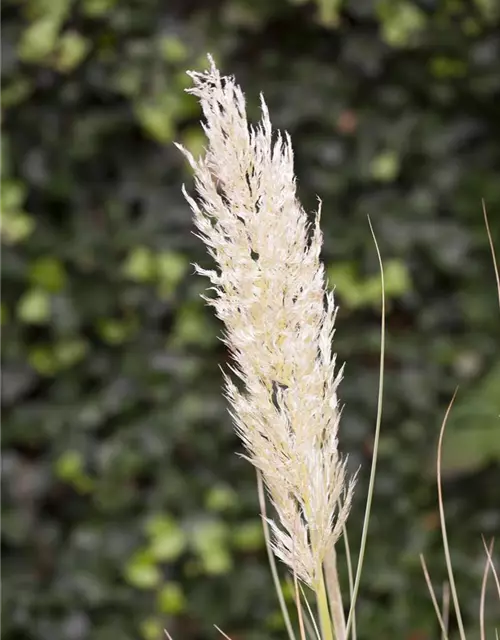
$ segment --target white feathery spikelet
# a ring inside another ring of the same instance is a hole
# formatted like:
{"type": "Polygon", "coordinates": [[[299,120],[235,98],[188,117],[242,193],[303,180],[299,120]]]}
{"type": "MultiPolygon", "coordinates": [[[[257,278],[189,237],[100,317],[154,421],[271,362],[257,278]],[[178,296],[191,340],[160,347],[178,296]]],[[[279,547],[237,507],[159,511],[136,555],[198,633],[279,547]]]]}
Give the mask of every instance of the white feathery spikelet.
{"type": "Polygon", "coordinates": [[[323,560],[339,537],[349,511],[354,481],[347,479],[345,463],[338,451],[339,406],[336,392],[342,373],[335,374],[335,357],[331,348],[336,310],[332,293],[326,291],[324,268],[320,260],[322,236],[319,226],[320,212],[311,226],[296,196],[292,146],[288,134],[273,136],[267,107],[261,96],[262,119],[257,127],[248,126],[244,95],[232,78],[222,77],[210,57],[210,70],[204,73],[188,72],[195,86],[187,91],[199,98],[205,118],[204,129],[208,142],[204,157],[197,160],[181,146],[194,171],[197,202],[182,189],[192,209],[199,234],[218,266],[218,272],[195,268],[210,279],[216,298],[205,298],[226,326],[224,338],[235,362],[231,369],[242,382],[241,389],[225,374],[226,393],[237,430],[247,450],[249,459],[261,472],[281,525],[270,520],[275,554],[302,580],[315,589],[320,579],[323,560]]]}

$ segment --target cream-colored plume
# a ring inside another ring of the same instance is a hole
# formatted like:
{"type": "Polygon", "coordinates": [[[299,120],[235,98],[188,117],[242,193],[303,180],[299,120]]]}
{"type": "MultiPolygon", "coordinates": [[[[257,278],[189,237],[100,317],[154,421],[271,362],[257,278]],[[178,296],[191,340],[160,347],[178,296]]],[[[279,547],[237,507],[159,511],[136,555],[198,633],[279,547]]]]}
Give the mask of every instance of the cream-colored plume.
{"type": "Polygon", "coordinates": [[[244,95],[232,78],[222,77],[210,57],[210,70],[205,73],[189,72],[195,86],[188,90],[200,100],[205,118],[204,129],[208,142],[204,156],[197,160],[182,148],[194,171],[197,201],[184,192],[194,214],[195,226],[219,268],[214,272],[197,267],[197,272],[210,278],[216,296],[206,299],[226,326],[225,339],[234,360],[231,368],[241,382],[237,383],[225,375],[226,390],[237,431],[248,451],[248,458],[261,472],[280,521],[270,523],[274,534],[274,552],[304,581],[316,589],[321,576],[322,562],[340,535],[350,507],[354,481],[347,479],[345,464],[338,452],[339,405],[336,392],[342,372],[336,373],[332,343],[336,310],[332,294],[326,291],[324,269],[320,259],[322,236],[319,226],[319,210],[312,225],[297,199],[291,142],[288,134],[273,133],[266,104],[261,97],[262,119],[257,127],[248,126],[244,95]]]}

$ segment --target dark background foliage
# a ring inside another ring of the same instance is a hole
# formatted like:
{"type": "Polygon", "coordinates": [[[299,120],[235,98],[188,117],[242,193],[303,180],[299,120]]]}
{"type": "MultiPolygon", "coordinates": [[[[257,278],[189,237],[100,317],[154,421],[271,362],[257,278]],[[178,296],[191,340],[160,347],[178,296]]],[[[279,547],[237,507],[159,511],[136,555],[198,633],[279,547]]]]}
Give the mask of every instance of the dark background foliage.
{"type": "MultiPolygon", "coordinates": [[[[241,458],[220,391],[224,349],[217,337],[221,329],[198,296],[206,284],[192,274],[191,262],[209,263],[200,242],[192,235],[190,212],[179,191],[182,183],[192,184],[185,163],[171,142],[178,139],[195,152],[204,146],[197,103],[185,93],[187,68],[203,69],[210,50],[225,73],[234,73],[246,91],[251,117],[258,118],[258,94],[264,91],[275,126],[289,130],[295,144],[299,194],[309,211],[323,198],[324,259],[340,305],[336,342],[340,361],[347,362],[341,393],[344,403],[342,446],[361,475],[349,529],[352,548],[358,547],[376,410],[380,319],[380,284],[367,215],[371,215],[385,263],[389,304],[386,386],[380,466],[359,609],[360,638],[433,638],[438,632],[417,556],[424,551],[439,593],[445,574],[437,518],[434,461],[439,423],[456,384],[461,387],[445,443],[445,493],[451,544],[466,625],[474,639],[484,554],[481,538],[499,534],[500,391],[499,320],[493,271],[481,210],[481,197],[487,202],[494,239],[500,247],[500,5],[494,0],[316,0],[3,0],[3,105],[2,234],[3,248],[3,470],[2,539],[3,569],[3,636],[8,640],[158,640],[165,625],[180,640],[216,637],[215,622],[234,638],[284,638],[262,540],[253,471],[241,458]]],[[[499,622],[492,591],[488,602],[490,629],[499,622]]]]}

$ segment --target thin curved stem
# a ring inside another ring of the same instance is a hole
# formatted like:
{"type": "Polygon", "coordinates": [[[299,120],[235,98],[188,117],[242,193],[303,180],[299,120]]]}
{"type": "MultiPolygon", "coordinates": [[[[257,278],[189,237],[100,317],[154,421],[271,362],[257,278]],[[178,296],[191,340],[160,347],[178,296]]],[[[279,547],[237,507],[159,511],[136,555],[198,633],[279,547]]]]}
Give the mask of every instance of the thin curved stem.
{"type": "Polygon", "coordinates": [[[420,554],[420,558],[423,571],[426,582],[431,598],[438,621],[442,631],[442,636],[443,640],[448,640],[448,634],[445,622],[438,605],[437,599],[433,588],[432,583],[426,564],[423,554],[420,554]]]}
{"type": "Polygon", "coordinates": [[[495,253],[495,249],[490,228],[484,198],[482,201],[483,212],[486,229],[491,252],[496,281],[497,286],[497,290],[499,305],[500,307],[500,275],[496,257],[495,253]]]}
{"type": "Polygon", "coordinates": [[[316,591],[316,596],[320,626],[321,630],[322,640],[335,640],[335,638],[328,604],[328,600],[325,583],[323,572],[321,571],[320,581],[316,591]]]}
{"type": "Polygon", "coordinates": [[[381,343],[380,352],[379,381],[376,424],[371,468],[369,484],[365,510],[359,556],[350,610],[346,627],[346,636],[348,638],[354,615],[354,611],[358,594],[366,545],[373,496],[378,454],[382,413],[382,407],[384,380],[385,346],[385,316],[386,312],[385,295],[385,284],[383,266],[381,255],[374,231],[369,216],[368,219],[369,224],[376,250],[379,263],[382,293],[381,343]]]}
{"type": "Polygon", "coordinates": [[[326,557],[324,563],[324,568],[326,583],[330,606],[331,615],[337,640],[346,640],[345,631],[346,625],[343,607],[341,590],[337,567],[337,556],[335,546],[330,554],[326,557]]]}
{"type": "MultiPolygon", "coordinates": [[[[350,548],[348,536],[347,528],[345,524],[342,525],[343,533],[342,535],[345,547],[348,578],[350,601],[352,603],[353,596],[354,580],[353,571],[350,548]]],[[[357,640],[356,621],[356,616],[354,610],[353,615],[351,629],[352,627],[352,640],[357,640]]]]}
{"type": "Polygon", "coordinates": [[[446,424],[458,390],[457,387],[450,402],[441,426],[438,443],[437,458],[437,477],[438,497],[440,520],[444,551],[451,593],[456,615],[459,632],[461,640],[466,640],[466,636],[460,609],[459,602],[453,571],[447,533],[446,523],[444,509],[444,503],[442,491],[441,466],[443,440],[446,424]]]}

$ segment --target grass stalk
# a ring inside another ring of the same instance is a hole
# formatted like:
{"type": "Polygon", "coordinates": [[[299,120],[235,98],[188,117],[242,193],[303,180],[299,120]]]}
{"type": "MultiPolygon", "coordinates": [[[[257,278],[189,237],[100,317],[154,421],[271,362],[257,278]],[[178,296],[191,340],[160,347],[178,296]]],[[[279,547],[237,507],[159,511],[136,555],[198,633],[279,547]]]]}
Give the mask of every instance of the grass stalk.
{"type": "Polygon", "coordinates": [[[214,628],[227,640],[232,640],[222,629],[215,624],[214,623],[214,628]]]}
{"type": "Polygon", "coordinates": [[[313,612],[310,605],[303,588],[302,585],[299,584],[304,602],[305,602],[306,606],[311,622],[312,628],[308,631],[311,638],[315,637],[318,640],[322,640],[313,612]]]}
{"type": "Polygon", "coordinates": [[[445,622],[444,616],[442,616],[432,584],[432,582],[426,564],[423,554],[420,554],[420,559],[424,575],[438,621],[441,628],[443,640],[448,640],[448,633],[447,626],[445,622]]]}
{"type": "MultiPolygon", "coordinates": [[[[354,583],[354,579],[351,555],[347,529],[346,525],[344,523],[343,528],[343,538],[346,556],[346,560],[348,576],[349,594],[350,599],[350,603],[352,603],[353,595],[354,583]]],[[[355,611],[353,611],[352,621],[351,628],[351,636],[352,640],[356,640],[357,638],[356,618],[355,611]]]]}
{"type": "MultiPolygon", "coordinates": [[[[484,613],[485,607],[486,588],[489,570],[490,568],[489,557],[487,557],[484,570],[481,588],[480,605],[479,613],[480,635],[480,640],[486,640],[484,613]]],[[[493,548],[494,541],[492,540],[490,544],[489,550],[489,554],[491,555],[493,548]]]]}
{"type": "Polygon", "coordinates": [[[497,261],[496,257],[494,244],[490,230],[488,217],[485,202],[483,198],[482,205],[485,224],[487,234],[491,252],[493,265],[496,281],[499,306],[500,308],[500,275],[497,261]]]}
{"type": "Polygon", "coordinates": [[[348,637],[352,623],[360,582],[365,551],[373,496],[378,454],[382,413],[382,408],[384,381],[385,349],[385,315],[386,311],[385,296],[385,285],[383,265],[379,248],[370,218],[368,216],[368,221],[374,242],[379,263],[382,293],[381,308],[382,315],[381,320],[381,340],[379,374],[379,382],[376,424],[373,451],[369,484],[366,502],[359,556],[351,603],[346,629],[346,637],[348,637]]]}
{"type": "Polygon", "coordinates": [[[320,624],[322,640],[336,640],[333,628],[329,609],[328,600],[324,576],[322,570],[316,592],[316,596],[319,620],[320,624]]]}
{"type": "Polygon", "coordinates": [[[334,546],[332,553],[325,558],[324,569],[327,590],[330,606],[330,610],[335,633],[337,640],[346,640],[345,630],[346,626],[342,600],[342,596],[337,567],[337,554],[334,546]]]}
{"type": "Polygon", "coordinates": [[[281,586],[275,559],[272,549],[269,527],[267,520],[267,512],[264,486],[261,474],[257,469],[257,484],[259,504],[262,517],[262,524],[270,568],[275,588],[283,617],[289,640],[297,640],[295,635],[281,586]]]}
{"type": "Polygon", "coordinates": [[[449,581],[452,599],[454,607],[460,636],[461,640],[466,640],[465,631],[460,608],[458,595],[454,578],[451,557],[448,540],[446,522],[444,510],[444,503],[442,489],[441,466],[443,439],[447,421],[457,393],[458,389],[456,389],[448,407],[441,426],[438,443],[437,458],[437,474],[438,500],[442,538],[449,581]]]}
{"type": "Polygon", "coordinates": [[[496,586],[499,600],[500,600],[500,581],[492,556],[492,548],[489,549],[483,537],[483,543],[487,555],[487,559],[492,572],[493,576],[496,586]]]}
{"type": "Polygon", "coordinates": [[[294,572],[293,577],[295,593],[296,604],[299,624],[299,628],[301,640],[306,640],[306,634],[304,624],[304,619],[303,614],[300,594],[299,589],[299,585],[296,572],[294,572]]]}
{"type": "Polygon", "coordinates": [[[442,612],[442,618],[444,625],[442,640],[446,640],[448,634],[449,624],[450,602],[450,591],[448,582],[444,582],[443,587],[442,612]]]}

